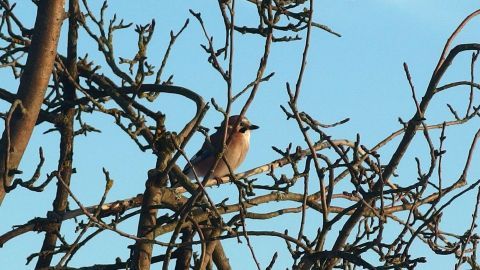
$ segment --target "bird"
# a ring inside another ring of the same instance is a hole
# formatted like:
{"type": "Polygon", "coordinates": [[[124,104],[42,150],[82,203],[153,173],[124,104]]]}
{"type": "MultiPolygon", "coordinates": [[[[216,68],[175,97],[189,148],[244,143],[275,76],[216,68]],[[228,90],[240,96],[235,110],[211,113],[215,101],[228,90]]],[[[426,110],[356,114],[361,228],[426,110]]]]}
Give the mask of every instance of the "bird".
{"type": "MultiPolygon", "coordinates": [[[[224,137],[225,127],[227,123],[227,137],[232,136],[230,142],[226,148],[224,154],[224,156],[233,171],[237,169],[245,159],[247,153],[249,149],[250,141],[250,131],[260,128],[259,126],[251,124],[249,120],[245,117],[240,118],[240,115],[234,115],[229,117],[226,124],[224,120],[220,127],[216,127],[217,131],[210,136],[210,142],[206,141],[198,152],[191,158],[190,163],[186,165],[183,171],[183,173],[191,179],[195,179],[195,173],[197,177],[205,177],[214,164],[217,158],[217,155],[221,150],[224,137]],[[239,122],[235,129],[232,128],[239,122]]],[[[229,171],[224,161],[220,159],[210,176],[212,178],[219,178],[228,175],[229,171]]]]}

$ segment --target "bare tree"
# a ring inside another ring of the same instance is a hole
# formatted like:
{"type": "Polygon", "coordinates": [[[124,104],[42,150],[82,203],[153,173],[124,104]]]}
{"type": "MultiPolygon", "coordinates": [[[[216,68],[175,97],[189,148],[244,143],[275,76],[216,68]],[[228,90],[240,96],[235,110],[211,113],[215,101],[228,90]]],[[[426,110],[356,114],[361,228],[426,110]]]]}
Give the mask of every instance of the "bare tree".
{"type": "Polygon", "coordinates": [[[0,88],[0,98],[11,104],[11,109],[3,115],[5,128],[1,143],[1,168],[0,203],[7,192],[14,197],[16,189],[25,188],[33,192],[41,192],[53,181],[57,183],[56,196],[51,198],[53,209],[46,216],[32,219],[0,235],[0,246],[14,244],[16,237],[33,232],[43,232],[44,238],[40,251],[27,258],[28,263],[36,258],[36,269],[75,269],[67,265],[78,251],[99,234],[112,231],[131,243],[129,258],[118,259],[113,264],[84,266],[80,269],[150,269],[152,264],[161,263],[163,269],[170,269],[175,259],[175,269],[231,269],[240,267],[229,263],[230,250],[224,246],[226,238],[245,241],[257,268],[273,269],[277,260],[276,252],[268,265],[262,265],[251,239],[255,237],[281,238],[291,256],[291,269],[351,269],[358,266],[368,269],[413,269],[428,259],[411,252],[412,245],[421,245],[437,254],[450,255],[458,268],[465,263],[475,270],[479,268],[476,257],[478,237],[475,232],[480,192],[480,180],[470,179],[469,173],[480,130],[473,136],[461,171],[453,182],[441,180],[447,128],[462,125],[479,116],[480,106],[474,106],[474,93],[480,86],[474,79],[474,69],[480,47],[478,43],[452,45],[455,38],[480,10],[468,15],[447,41],[422,97],[415,87],[406,62],[404,68],[415,108],[409,121],[399,120],[403,127],[371,147],[363,145],[359,134],[354,141],[331,137],[328,130],[349,121],[345,119],[333,124],[324,124],[301,109],[298,102],[302,97],[302,82],[307,65],[312,30],[336,36],[340,34],[313,20],[314,1],[244,1],[252,7],[257,21],[245,26],[236,22],[237,1],[217,1],[226,37],[219,42],[211,34],[202,14],[190,9],[191,15],[179,29],[170,32],[170,39],[159,69],[149,62],[149,51],[156,25],[154,20],[143,26],[126,23],[115,15],[109,19],[107,1],[97,11],[88,0],[69,0],[67,17],[63,1],[33,1],[38,8],[35,26],[31,30],[22,23],[22,17],[8,0],[0,0],[2,14],[0,26],[1,49],[0,67],[11,70],[13,76],[20,81],[17,94],[0,88]],[[210,171],[204,178],[189,179],[177,165],[189,160],[185,147],[195,132],[208,133],[200,124],[210,106],[226,120],[233,114],[246,115],[263,83],[275,76],[268,72],[271,48],[281,42],[304,42],[297,81],[285,83],[288,100],[281,107],[287,119],[295,123],[307,147],[303,149],[293,142],[286,147],[272,147],[281,157],[241,173],[232,172],[220,179],[213,177],[211,172],[219,162],[229,163],[223,154],[233,138],[228,133],[210,171]],[[125,198],[108,198],[113,183],[108,170],[104,169],[105,187],[98,204],[86,207],[70,184],[74,179],[74,138],[101,130],[83,121],[84,114],[108,116],[114,120],[119,132],[127,134],[138,149],[155,158],[155,166],[146,173],[144,193],[125,198]],[[209,105],[199,93],[173,83],[173,75],[166,77],[164,71],[176,41],[191,23],[198,25],[204,37],[201,43],[212,69],[218,74],[224,84],[226,103],[222,104],[213,99],[209,105]],[[18,166],[35,124],[46,123],[51,127],[47,132],[60,133],[58,166],[42,182],[43,150],[39,151],[40,161],[31,180],[11,179],[22,173],[18,166]],[[233,84],[235,74],[235,43],[247,35],[263,42],[255,76],[241,91],[235,91],[233,84]],[[471,87],[464,114],[449,106],[453,119],[427,124],[428,106],[436,96],[458,86],[471,87]],[[442,222],[443,211],[475,188],[478,195],[472,214],[471,226],[461,233],[446,231],[442,222]],[[165,123],[171,116],[154,110],[154,103],[166,95],[175,95],[195,105],[195,113],[178,133],[167,130],[165,123]],[[428,164],[417,158],[416,179],[412,185],[394,173],[403,161],[414,137],[423,140],[428,144],[428,164]],[[471,80],[452,82],[439,86],[453,60],[461,53],[472,51],[470,64],[471,80]],[[273,220],[286,212],[300,216],[296,232],[255,229],[253,220],[273,220]],[[118,31],[134,28],[138,47],[132,58],[116,57],[114,34],[118,31]],[[208,194],[211,186],[225,187],[226,182],[236,187],[235,193],[224,196],[238,198],[238,202],[216,201],[208,194]],[[77,55],[79,42],[94,43],[104,59],[94,61],[77,55]],[[68,19],[66,56],[56,50],[63,19],[68,19]],[[308,212],[317,213],[320,219],[308,221],[315,224],[316,234],[305,233],[308,212]],[[119,225],[132,218],[138,218],[138,231],[123,231],[119,225]],[[77,231],[66,231],[61,224],[73,220],[77,223],[77,231]],[[387,144],[395,150],[391,158],[378,154],[387,144]],[[266,212],[255,209],[266,204],[278,205],[279,209],[266,212]],[[245,100],[238,113],[231,108],[241,100],[245,100]],[[268,179],[271,184],[259,184],[256,178],[268,179]],[[85,40],[79,39],[79,29],[89,37],[85,40]],[[159,236],[168,236],[169,241],[160,241],[159,236]],[[72,236],[73,242],[64,238],[65,233],[72,236]],[[161,248],[160,254],[153,253],[156,246],[161,248]],[[106,69],[97,65],[105,62],[106,69]]]}

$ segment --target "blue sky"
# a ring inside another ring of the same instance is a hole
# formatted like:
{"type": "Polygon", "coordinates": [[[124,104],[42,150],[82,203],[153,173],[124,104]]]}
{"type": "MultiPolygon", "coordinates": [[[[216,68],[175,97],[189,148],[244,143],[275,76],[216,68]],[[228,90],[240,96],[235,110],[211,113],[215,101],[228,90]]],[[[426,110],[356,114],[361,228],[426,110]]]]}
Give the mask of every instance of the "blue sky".
{"type": "MultiPolygon", "coordinates": [[[[473,1],[454,1],[372,0],[364,1],[347,0],[343,1],[315,1],[315,20],[342,34],[341,39],[319,30],[313,31],[307,68],[298,107],[324,123],[330,123],[349,117],[350,121],[344,125],[326,131],[335,138],[354,140],[358,132],[364,145],[371,147],[400,127],[397,117],[408,120],[415,111],[402,63],[407,61],[419,98],[423,95],[446,39],[461,21],[479,6],[473,1]]],[[[174,74],[174,83],[197,91],[207,100],[214,98],[221,104],[225,103],[226,85],[206,61],[207,57],[199,45],[206,43],[199,24],[189,13],[188,8],[201,13],[207,28],[218,48],[223,40],[223,26],[215,1],[171,1],[167,4],[157,1],[138,1],[136,5],[124,0],[110,2],[109,17],[115,13],[127,22],[143,24],[156,19],[156,31],[149,49],[149,62],[158,67],[168,42],[170,30],[179,30],[186,18],[190,18],[190,24],[177,42],[171,54],[165,75],[174,74]]],[[[114,124],[110,117],[85,115],[84,120],[103,131],[76,138],[74,160],[78,173],[74,175],[72,189],[85,205],[95,204],[100,199],[104,184],[102,167],[108,168],[115,183],[107,201],[125,198],[143,192],[147,171],[155,165],[155,155],[141,152],[114,124]]],[[[295,83],[300,63],[303,41],[273,44],[266,73],[275,72],[275,76],[261,86],[257,97],[247,114],[250,120],[262,127],[253,134],[249,156],[238,171],[242,171],[268,162],[279,157],[270,146],[285,148],[290,142],[305,147],[295,123],[285,120],[279,106],[287,104],[285,82],[295,83]]],[[[11,226],[24,223],[34,216],[44,216],[50,209],[56,187],[52,183],[44,193],[37,194],[19,189],[8,195],[0,209],[0,234],[8,231],[11,226]]],[[[99,263],[113,263],[115,257],[127,258],[129,241],[109,232],[95,239],[75,256],[70,266],[84,266],[99,263]]],[[[235,92],[254,79],[264,42],[256,37],[236,33],[234,86],[235,92]]],[[[461,171],[471,139],[479,126],[478,118],[464,127],[453,127],[447,131],[447,153],[444,160],[444,176],[450,183],[456,180],[461,171]]],[[[58,157],[58,134],[41,135],[49,126],[39,125],[36,130],[20,167],[29,176],[38,160],[38,147],[43,146],[47,159],[43,173],[55,170],[58,157]]],[[[24,258],[40,249],[43,234],[30,233],[7,243],[0,251],[0,265],[8,265],[12,269],[31,269],[33,264],[24,267],[24,258]]],[[[427,123],[432,124],[453,119],[445,104],[449,103],[463,112],[469,98],[467,88],[459,88],[440,95],[434,99],[426,115],[427,123]]],[[[167,128],[178,131],[194,112],[191,104],[179,98],[162,95],[150,107],[167,114],[167,128]]],[[[473,192],[447,210],[444,216],[445,229],[462,234],[470,224],[470,215],[475,196],[473,192]]],[[[281,254],[274,269],[284,269],[292,264],[283,241],[260,238],[252,238],[255,250],[264,269],[276,249],[281,254]]],[[[405,159],[398,169],[400,176],[396,181],[405,185],[416,180],[415,156],[420,157],[426,169],[428,162],[425,142],[420,136],[413,144],[405,159]]],[[[225,242],[231,265],[249,269],[254,267],[246,246],[233,240],[225,242]]],[[[282,232],[286,227],[296,234],[300,215],[285,215],[274,221],[246,223],[249,229],[267,230],[273,227],[282,232]]],[[[133,57],[136,41],[133,31],[125,30],[116,34],[116,56],[133,57]]],[[[455,61],[442,82],[469,79],[469,54],[464,54],[455,61]]],[[[453,268],[454,258],[435,255],[419,247],[417,256],[427,256],[428,263],[418,269],[453,268]]],[[[102,66],[105,74],[110,73],[92,41],[81,31],[79,46],[79,55],[88,53],[90,58],[102,66]]],[[[475,18],[464,30],[455,43],[479,42],[480,18],[475,18]]],[[[237,21],[255,26],[255,9],[249,3],[238,3],[237,21]]],[[[219,202],[227,193],[233,203],[237,198],[236,189],[232,186],[211,189],[212,195],[219,202]]],[[[32,26],[35,11],[31,5],[23,2],[17,8],[18,15],[32,26]]],[[[18,85],[5,70],[0,70],[0,87],[16,91],[18,85]]],[[[313,235],[321,220],[317,212],[309,212],[307,234],[313,235]]],[[[221,115],[210,109],[202,125],[212,128],[221,121],[221,115]]],[[[192,156],[204,140],[198,133],[185,150],[192,156]]],[[[388,160],[398,140],[380,152],[384,163],[388,160]]],[[[136,233],[136,219],[119,226],[126,231],[136,233]]],[[[280,204],[270,204],[255,210],[261,212],[280,208],[280,204]]],[[[472,167],[469,182],[479,179],[480,170],[472,167]]],[[[66,222],[63,227],[65,234],[73,229],[75,224],[66,222]]],[[[246,98],[234,103],[233,111],[238,112],[246,98]]],[[[65,52],[65,30],[58,50],[65,52]]],[[[259,176],[259,183],[271,183],[267,176],[259,176]]],[[[8,110],[7,104],[0,103],[2,111],[8,110]]],[[[438,144],[438,133],[432,132],[434,140],[438,144]]],[[[475,154],[474,162],[480,162],[479,155],[475,154]]],[[[67,234],[67,239],[74,239],[72,235],[67,234]]],[[[77,208],[72,200],[71,207],[77,208]]]]}

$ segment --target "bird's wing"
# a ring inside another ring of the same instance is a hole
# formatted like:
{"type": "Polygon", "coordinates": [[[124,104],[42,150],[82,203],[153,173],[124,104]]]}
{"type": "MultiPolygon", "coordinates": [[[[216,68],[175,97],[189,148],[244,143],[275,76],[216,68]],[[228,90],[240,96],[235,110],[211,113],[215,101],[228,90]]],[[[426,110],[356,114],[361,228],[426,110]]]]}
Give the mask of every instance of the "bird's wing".
{"type": "MultiPolygon", "coordinates": [[[[203,144],[199,151],[191,158],[190,163],[194,166],[195,166],[204,160],[212,156],[216,156],[216,150],[214,149],[219,149],[221,148],[221,144],[223,137],[223,132],[221,131],[217,131],[216,133],[212,134],[209,138],[210,142],[206,141],[203,144]]],[[[191,167],[187,164],[184,169],[183,172],[188,175],[191,171],[191,167]]]]}
{"type": "Polygon", "coordinates": [[[191,166],[190,165],[191,163],[194,167],[196,165],[203,160],[214,154],[208,145],[206,145],[207,143],[206,141],[205,144],[203,146],[190,160],[190,164],[189,164],[187,164],[183,170],[183,173],[188,175],[189,174],[191,170],[191,166]]]}

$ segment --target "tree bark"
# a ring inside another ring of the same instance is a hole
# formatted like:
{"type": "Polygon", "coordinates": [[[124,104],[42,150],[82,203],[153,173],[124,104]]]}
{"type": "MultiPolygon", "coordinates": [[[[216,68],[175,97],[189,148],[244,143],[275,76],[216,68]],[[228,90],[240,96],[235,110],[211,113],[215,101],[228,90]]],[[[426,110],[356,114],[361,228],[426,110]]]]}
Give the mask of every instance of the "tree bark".
{"type": "MultiPolygon", "coordinates": [[[[63,79],[64,89],[63,97],[64,95],[65,104],[62,109],[61,121],[58,126],[61,138],[59,147],[60,151],[60,156],[58,166],[58,172],[65,183],[69,186],[72,173],[73,159],[74,131],[74,125],[75,107],[71,105],[76,97],[75,93],[76,89],[75,85],[67,79],[63,79]]],[[[71,77],[78,81],[77,62],[77,51],[78,29],[77,17],[79,12],[78,0],[69,0],[69,24],[66,67],[71,77]]],[[[46,232],[37,264],[35,269],[47,269],[50,265],[57,240],[57,235],[60,230],[62,222],[59,221],[53,225],[55,230],[46,232]]],[[[57,191],[55,199],[53,203],[53,213],[57,216],[63,215],[67,208],[68,192],[62,184],[57,183],[57,191]]]]}
{"type": "Polygon", "coordinates": [[[230,265],[228,257],[226,255],[221,242],[217,240],[218,243],[216,245],[213,254],[213,260],[218,270],[230,270],[232,269],[230,265]]]}
{"type": "Polygon", "coordinates": [[[17,108],[12,115],[9,124],[9,132],[5,129],[0,144],[0,177],[2,177],[2,181],[0,181],[0,206],[6,194],[6,189],[5,185],[9,185],[13,177],[12,170],[17,169],[30,138],[39,114],[51,74],[57,52],[57,48],[62,22],[64,18],[64,0],[39,0],[37,15],[33,35],[25,68],[21,77],[17,95],[23,109],[17,108]]]}
{"type": "MultiPolygon", "coordinates": [[[[157,159],[156,169],[149,172],[149,176],[146,185],[139,221],[137,236],[151,240],[155,239],[156,235],[154,229],[156,225],[158,209],[154,206],[161,204],[163,194],[161,191],[166,184],[167,179],[165,174],[161,174],[166,167],[168,162],[171,158],[171,150],[163,149],[157,159]]],[[[137,270],[148,270],[150,269],[153,246],[153,244],[148,242],[138,241],[133,249],[132,263],[131,268],[137,270]]]]}
{"type": "MultiPolygon", "coordinates": [[[[176,251],[178,252],[177,261],[176,260],[175,270],[189,270],[190,268],[190,263],[192,255],[192,246],[190,245],[186,245],[186,246],[178,248],[176,251]]],[[[186,229],[182,230],[182,243],[187,243],[192,241],[193,239],[194,234],[190,227],[186,229]]]]}

